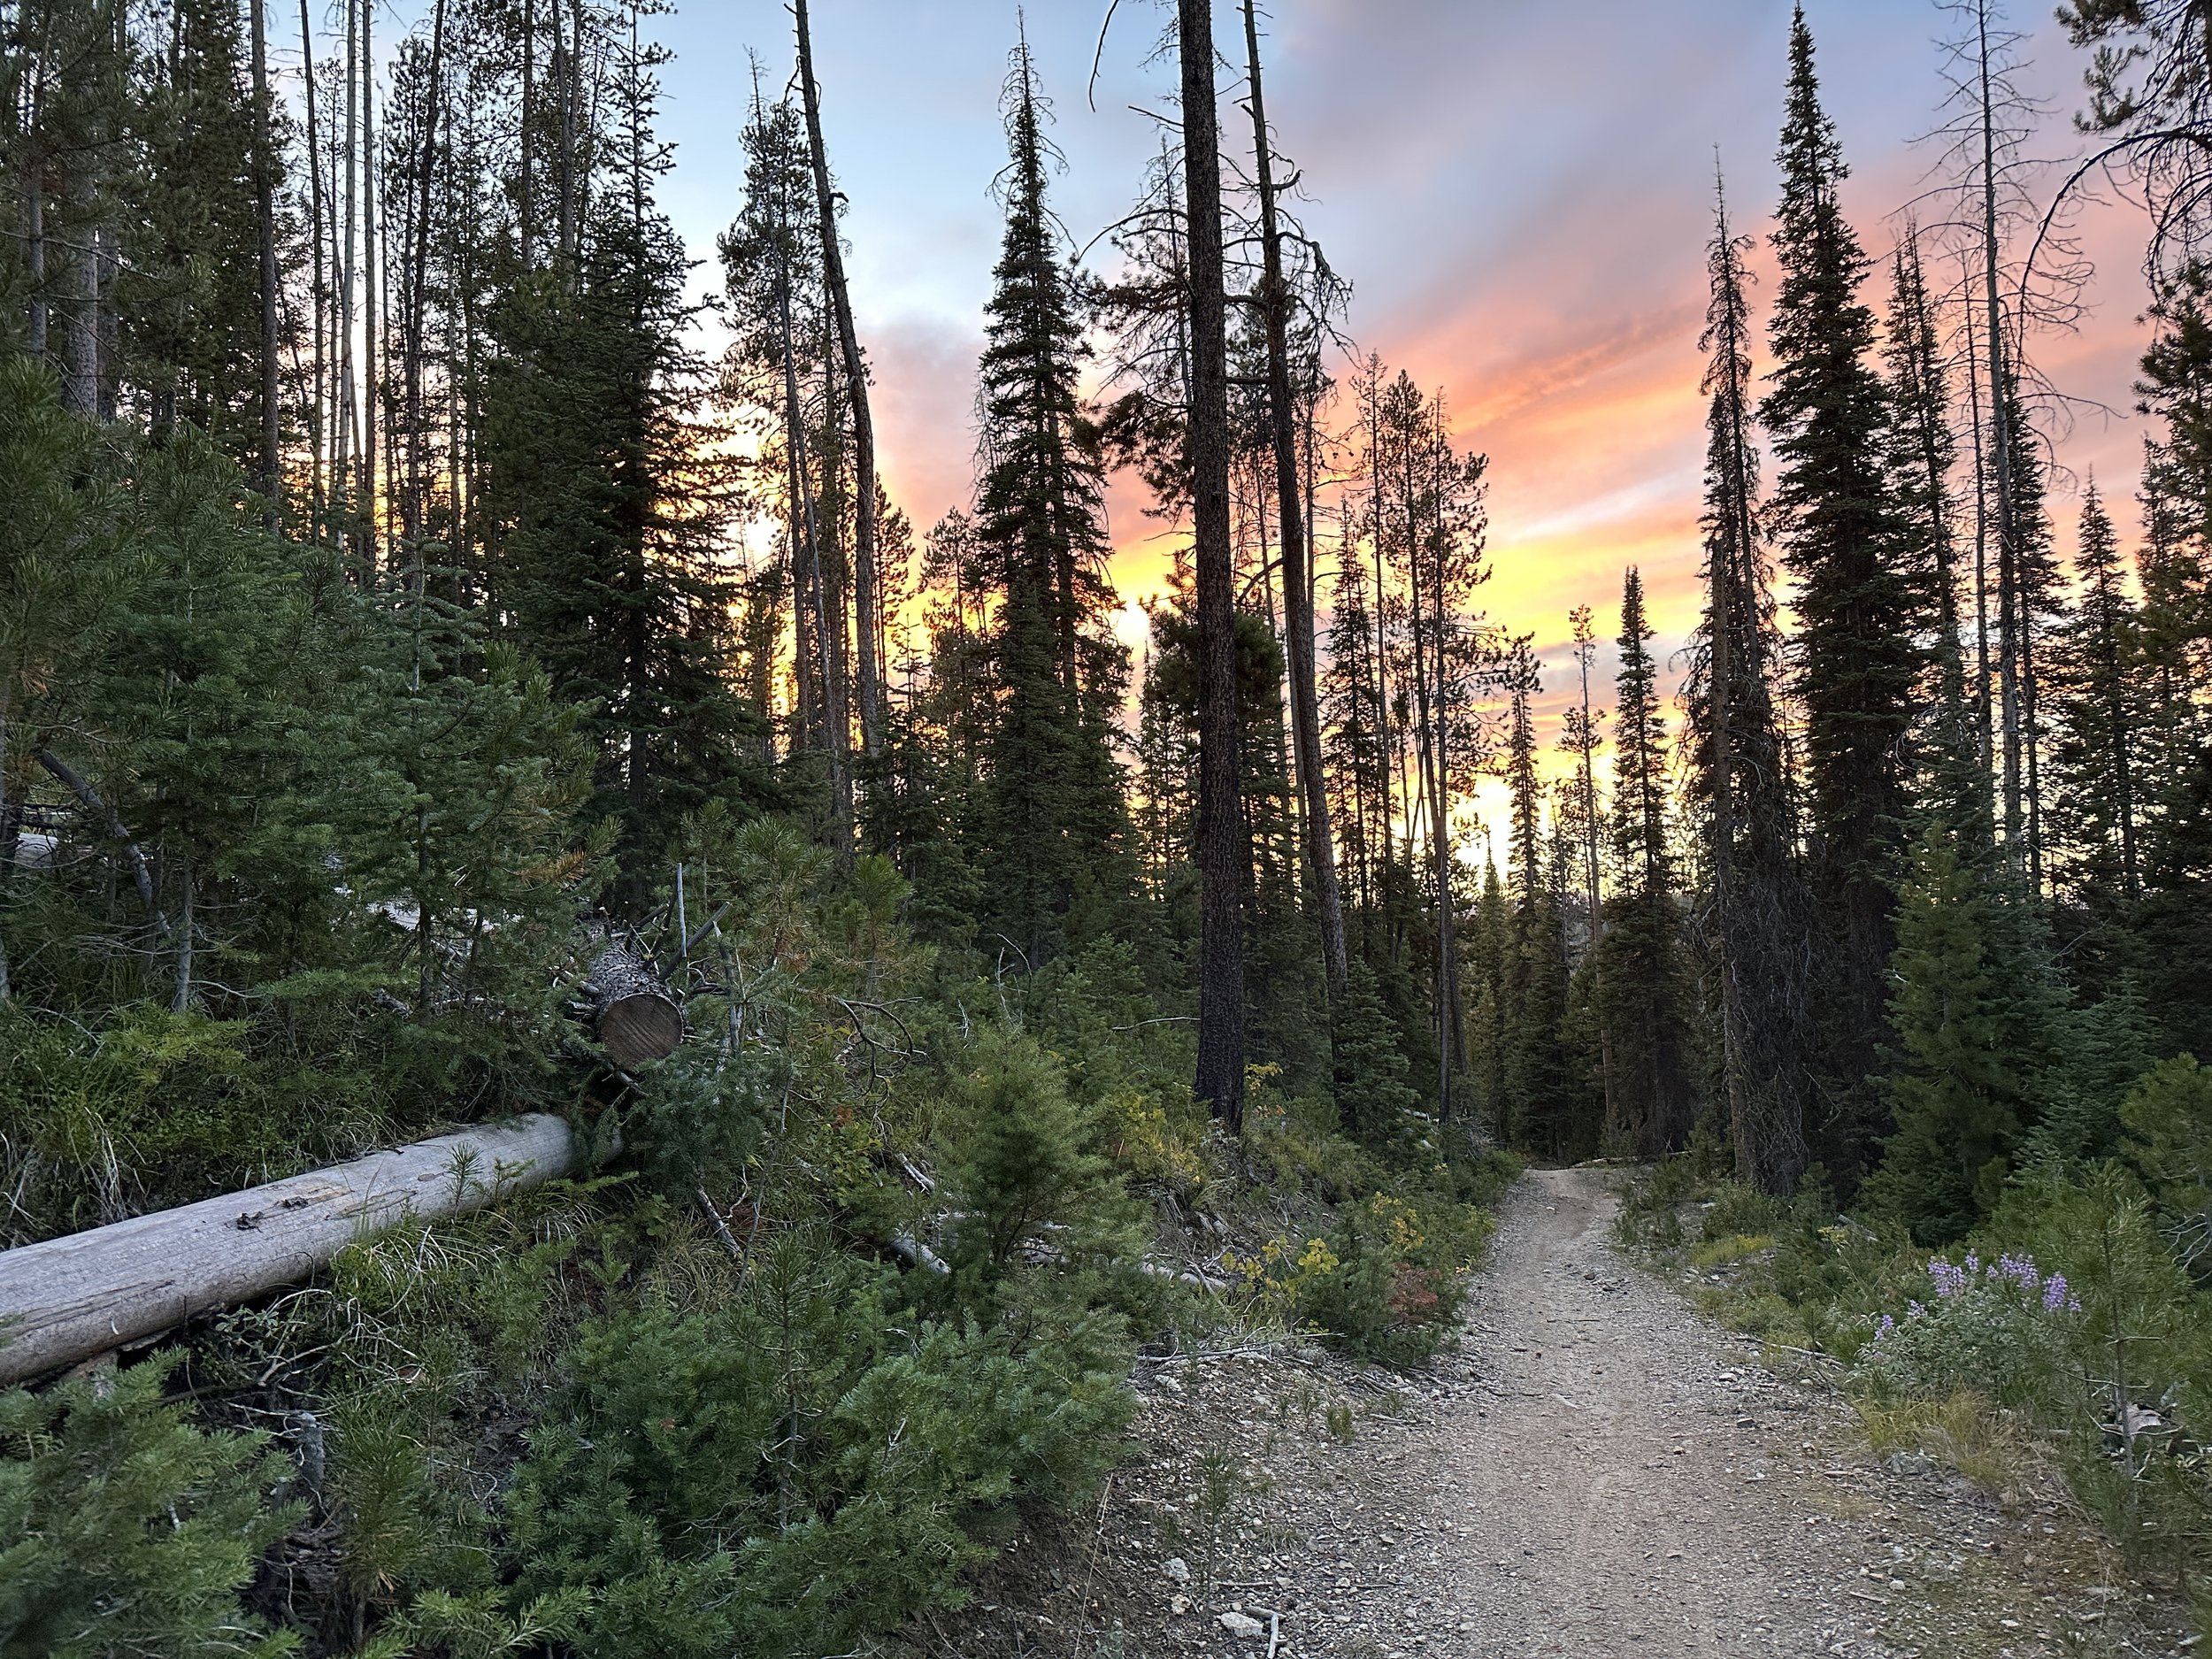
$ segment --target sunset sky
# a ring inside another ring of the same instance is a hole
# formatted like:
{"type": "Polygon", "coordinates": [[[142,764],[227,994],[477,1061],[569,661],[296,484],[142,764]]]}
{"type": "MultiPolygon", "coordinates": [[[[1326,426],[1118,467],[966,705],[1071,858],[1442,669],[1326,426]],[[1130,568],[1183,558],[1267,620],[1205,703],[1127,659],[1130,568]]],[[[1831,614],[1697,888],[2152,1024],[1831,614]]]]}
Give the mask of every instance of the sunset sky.
{"type": "MultiPolygon", "coordinates": [[[[1269,97],[1280,145],[1304,171],[1307,224],[1356,287],[1350,325],[1360,344],[1448,397],[1461,442],[1490,454],[1494,618],[1537,636],[1555,708],[1570,607],[1590,602],[1609,634],[1624,564],[1642,566],[1666,651],[1691,620],[1702,437],[1699,334],[1717,149],[1740,227],[1763,235],[1772,207],[1789,6],[1780,0],[1577,0],[1531,6],[1448,0],[1272,0],[1269,97]]],[[[920,526],[966,496],[972,445],[973,368],[1000,224],[988,187],[1004,156],[995,101],[1017,27],[1015,5],[994,0],[814,0],[818,61],[831,156],[848,196],[855,303],[875,367],[880,443],[888,486],[920,526]]],[[[1846,203],[1870,251],[1886,253],[1904,205],[1926,187],[1935,152],[1910,141],[1939,124],[1940,36],[1954,24],[1932,0],[1816,0],[1810,6],[1825,99],[1854,172],[1846,203]]],[[[1077,241],[1088,241],[1129,205],[1156,125],[1129,105],[1159,107],[1172,66],[1150,58],[1169,13],[1155,0],[1122,0],[1103,54],[1094,112],[1084,96],[1105,0],[1036,0],[1027,26],[1068,165],[1053,185],[1056,209],[1077,241]]],[[[772,0],[692,0],[657,27],[671,48],[663,132],[679,145],[664,201],[701,259],[737,209],[747,47],[760,50],[772,79],[788,72],[787,14],[772,0]]],[[[2098,476],[2125,523],[2140,456],[2130,387],[2142,340],[2139,219],[2124,203],[2091,209],[2083,227],[2099,273],[2081,333],[2039,342],[2036,356],[2062,390],[2090,403],[2059,445],[2065,466],[2098,476]]],[[[2014,12],[2032,31],[2027,85],[2050,100],[2042,150],[2070,156],[2081,62],[2038,0],[2014,12]]],[[[1157,590],[1164,554],[1133,494],[1116,494],[1117,577],[1127,599],[1157,590]]],[[[2052,506],[2070,546],[2071,484],[2052,506]]],[[[1762,329],[1772,282],[1763,279],[1753,302],[1762,329]]]]}

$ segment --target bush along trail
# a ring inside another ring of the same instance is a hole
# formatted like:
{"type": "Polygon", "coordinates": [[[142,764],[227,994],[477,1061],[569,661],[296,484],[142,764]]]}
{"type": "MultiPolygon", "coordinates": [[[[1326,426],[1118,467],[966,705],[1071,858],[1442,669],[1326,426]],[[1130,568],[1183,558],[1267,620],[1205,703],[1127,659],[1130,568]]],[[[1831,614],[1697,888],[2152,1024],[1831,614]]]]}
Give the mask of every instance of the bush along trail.
{"type": "MultiPolygon", "coordinates": [[[[1322,1655],[1357,1659],[1426,1656],[1850,1655],[1870,1659],[2189,1653],[2197,1644],[2170,1580],[2139,1578],[2029,1436],[1952,1401],[1883,1409],[1875,1383],[1837,1387],[1834,1369],[1724,1328],[1697,1308],[1695,1293],[1722,1291],[1706,1268],[1644,1271],[1617,1242],[1677,1205],[1638,1185],[1623,1224],[1617,1171],[1532,1171],[1509,1196],[1488,1261],[1474,1278],[1460,1347],[1415,1372],[1382,1373],[1315,1348],[1263,1344],[1140,1364],[1139,1458],[1117,1473],[1100,1502],[1006,1555],[982,1579],[982,1603],[964,1620],[910,1626],[908,1650],[928,1655],[1322,1655]]],[[[1714,1201],[1682,1198],[1692,1227],[1714,1201]]]]}

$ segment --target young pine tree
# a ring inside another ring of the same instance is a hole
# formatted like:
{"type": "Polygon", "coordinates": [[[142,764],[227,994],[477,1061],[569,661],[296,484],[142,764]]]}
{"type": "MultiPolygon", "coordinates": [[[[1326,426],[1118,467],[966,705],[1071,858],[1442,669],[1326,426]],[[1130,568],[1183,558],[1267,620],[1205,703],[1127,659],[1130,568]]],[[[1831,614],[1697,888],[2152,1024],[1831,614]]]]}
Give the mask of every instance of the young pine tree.
{"type": "Polygon", "coordinates": [[[1617,685],[1617,729],[1612,818],[1615,889],[1607,909],[1608,928],[1600,945],[1600,1009],[1611,1066],[1607,1144],[1638,1156],[1664,1156],[1687,1145],[1694,1110],[1687,1064],[1686,972],[1670,830],[1666,762],[1669,737],[1659,698],[1640,572],[1632,566],[1624,575],[1617,685]]]}

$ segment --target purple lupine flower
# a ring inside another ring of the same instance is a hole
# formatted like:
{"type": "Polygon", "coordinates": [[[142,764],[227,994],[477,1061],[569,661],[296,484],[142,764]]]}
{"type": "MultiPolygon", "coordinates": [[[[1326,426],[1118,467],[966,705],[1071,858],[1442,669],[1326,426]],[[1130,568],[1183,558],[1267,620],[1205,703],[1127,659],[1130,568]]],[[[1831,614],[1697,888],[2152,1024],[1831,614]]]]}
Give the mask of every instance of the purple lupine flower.
{"type": "Polygon", "coordinates": [[[1997,1275],[2014,1284],[2030,1295],[2035,1294],[2040,1288],[2041,1277],[2032,1257],[2008,1254],[2001,1257],[1995,1271],[1997,1275]]]}
{"type": "Polygon", "coordinates": [[[1928,1264],[1928,1271],[1938,1295],[1946,1300],[1958,1296],[1965,1290],[1968,1274],[1967,1271],[1941,1258],[1932,1258],[1928,1264]]]}
{"type": "Polygon", "coordinates": [[[1964,1261],[1964,1273],[1968,1276],[1978,1275],[1981,1271],[1981,1264],[1977,1252],[1969,1250],[1964,1261]]]}
{"type": "Polygon", "coordinates": [[[1877,1342],[1895,1330],[1896,1321],[1893,1317],[1886,1313],[1880,1320],[1873,1338],[1877,1342]]]}
{"type": "MultiPolygon", "coordinates": [[[[2069,1305],[2069,1286],[2062,1273],[2054,1272],[2045,1283],[2042,1296],[2042,1305],[2046,1311],[2057,1311],[2069,1305]]],[[[2078,1310],[2078,1302],[2072,1303],[2072,1310],[2078,1310]]]]}
{"type": "Polygon", "coordinates": [[[1923,1304],[1916,1301],[1909,1301],[1908,1309],[1908,1317],[1921,1317],[1925,1316],[1926,1310],[1923,1304]]]}

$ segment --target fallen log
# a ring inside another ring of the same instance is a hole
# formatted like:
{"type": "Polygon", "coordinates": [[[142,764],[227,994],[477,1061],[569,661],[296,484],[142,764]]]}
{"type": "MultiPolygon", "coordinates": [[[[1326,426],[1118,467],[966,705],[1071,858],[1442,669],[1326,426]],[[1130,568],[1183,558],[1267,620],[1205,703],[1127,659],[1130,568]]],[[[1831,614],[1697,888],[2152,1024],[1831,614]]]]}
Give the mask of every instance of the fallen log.
{"type": "Polygon", "coordinates": [[[584,987],[595,1033],[618,1066],[629,1068],[666,1057],[681,1043],[685,1028],[681,1010],[648,960],[618,943],[603,951],[589,967],[584,987]]]}
{"type": "Polygon", "coordinates": [[[0,1385],[20,1381],[160,1333],[210,1310],[250,1299],[324,1267],[348,1244],[397,1224],[472,1211],[504,1194],[566,1173],[580,1155],[567,1123],[552,1116],[531,1115],[442,1136],[242,1191],[0,1253],[0,1385]]]}

